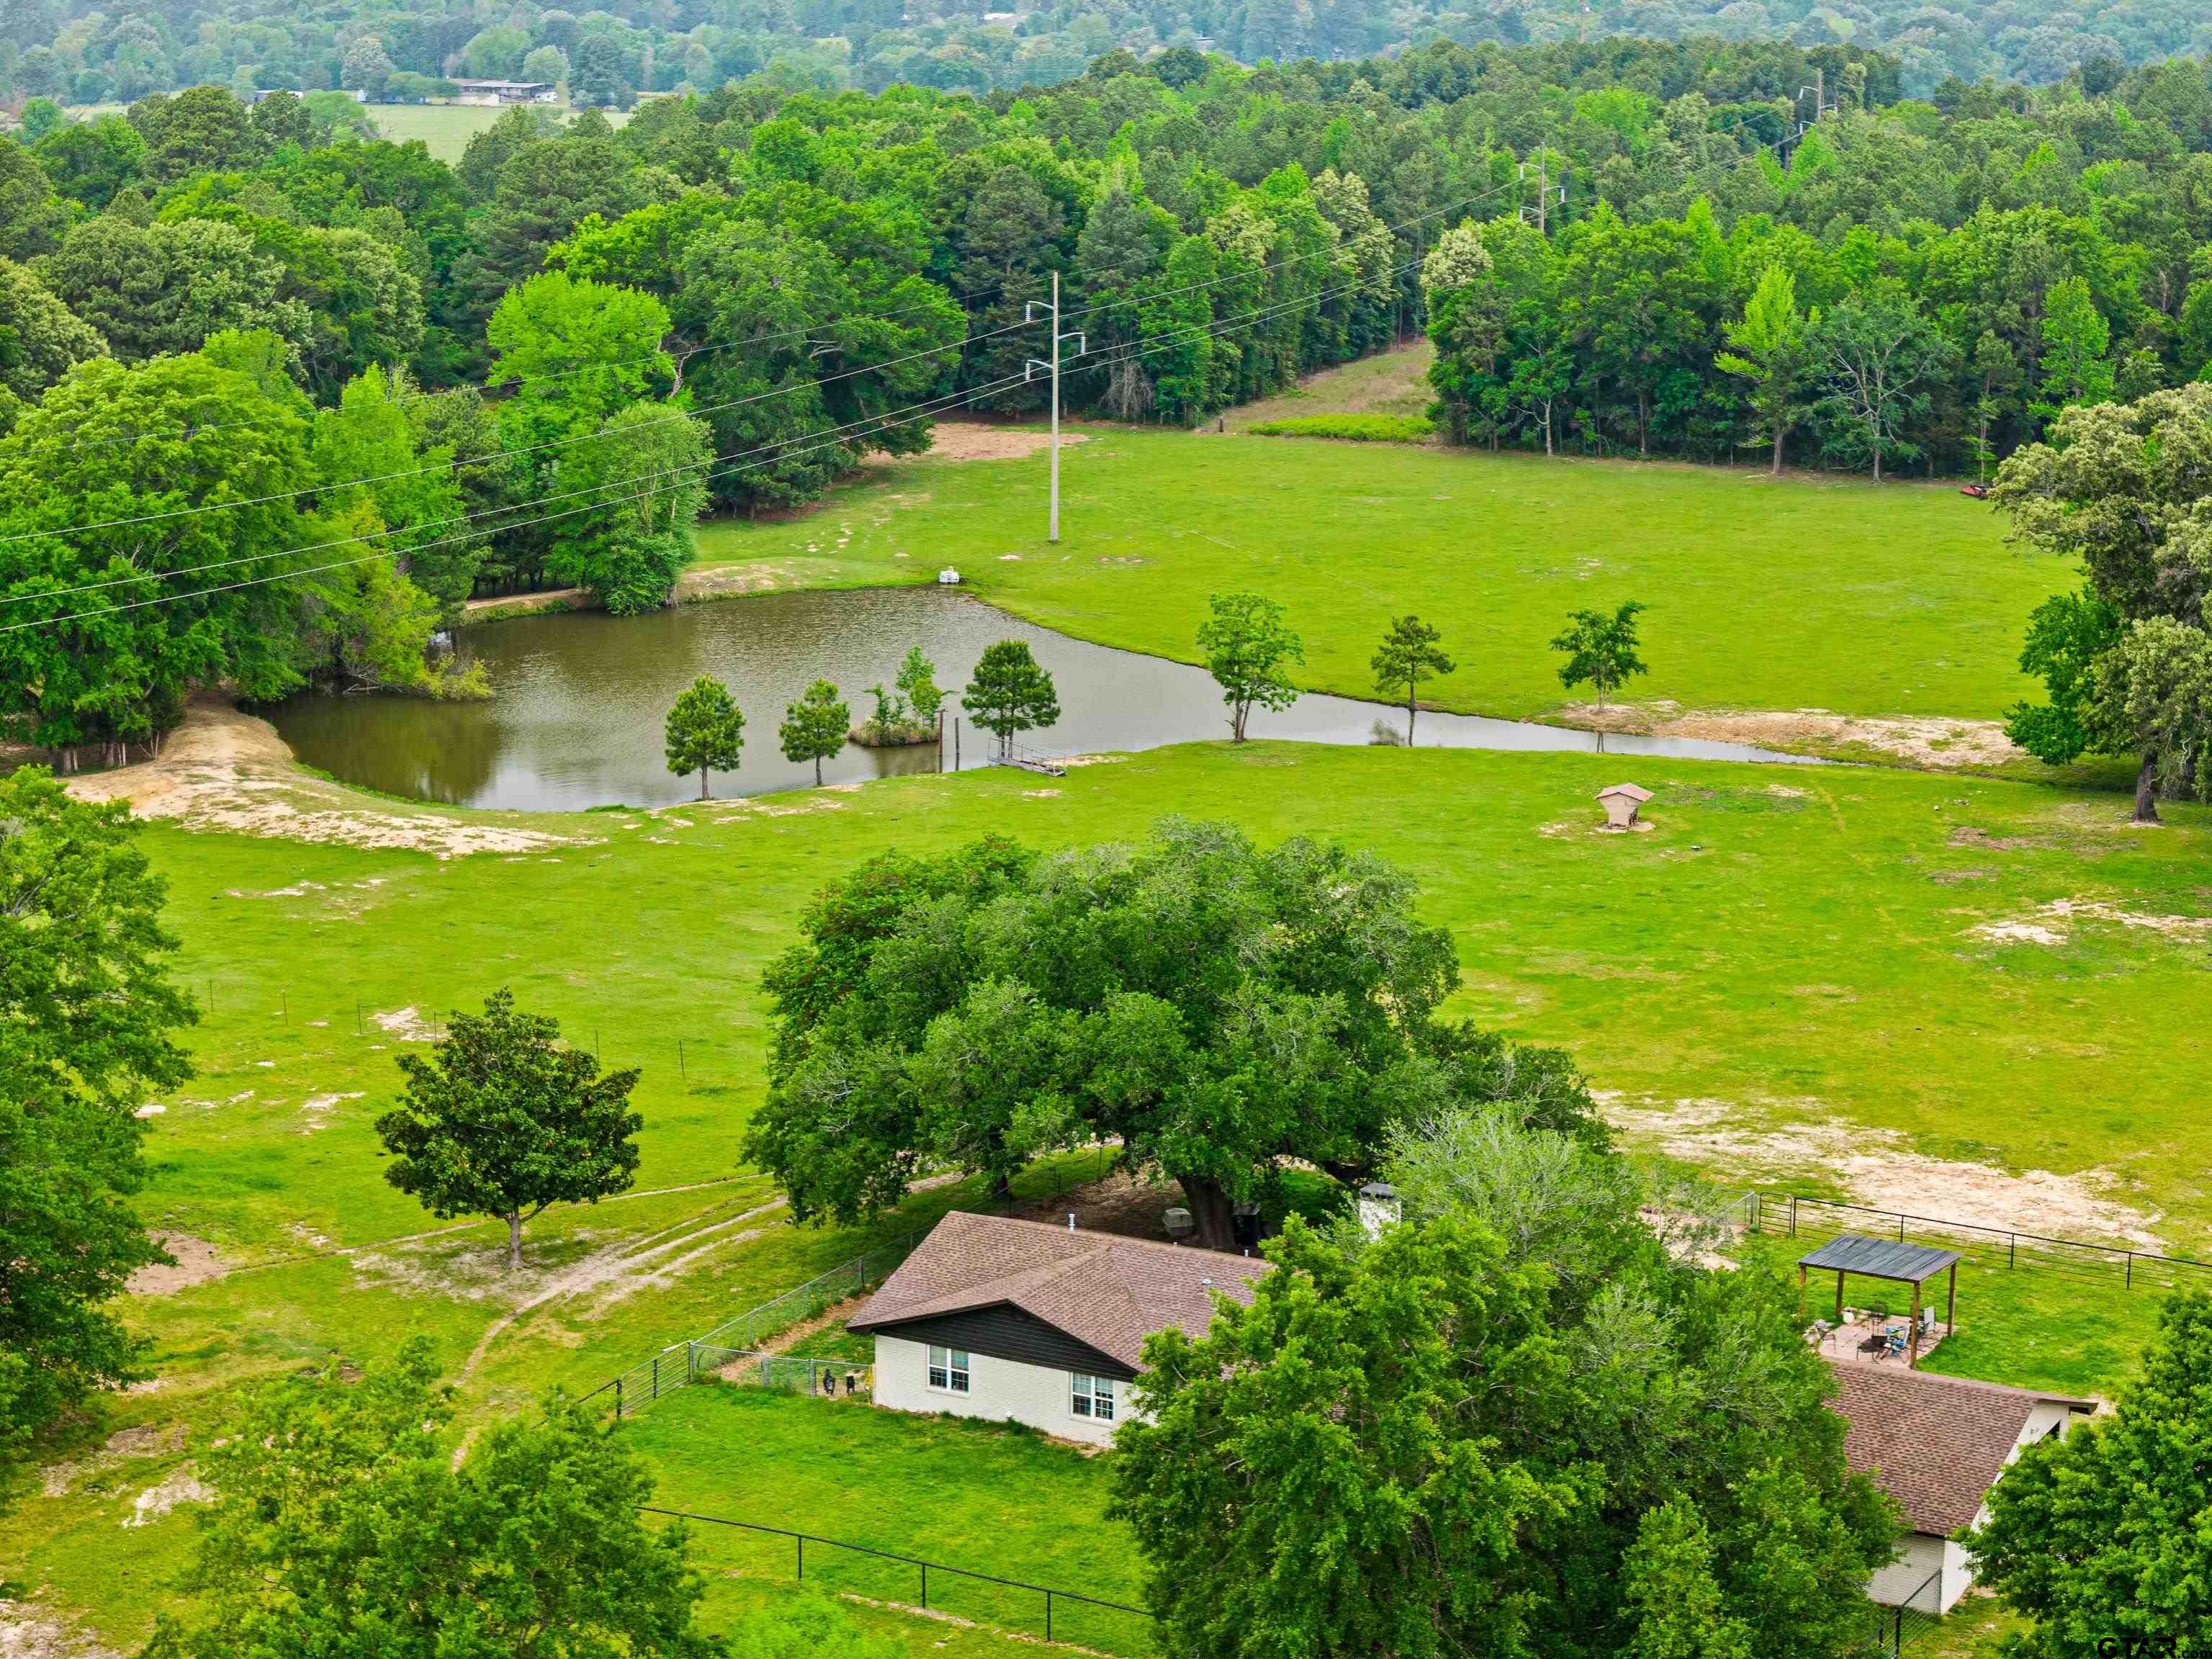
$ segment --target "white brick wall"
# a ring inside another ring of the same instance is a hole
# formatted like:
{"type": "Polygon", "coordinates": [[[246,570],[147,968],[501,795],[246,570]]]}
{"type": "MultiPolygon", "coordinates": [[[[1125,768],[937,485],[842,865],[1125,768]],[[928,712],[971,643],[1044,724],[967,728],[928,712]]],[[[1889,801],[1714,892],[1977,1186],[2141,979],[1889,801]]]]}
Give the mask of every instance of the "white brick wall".
{"type": "Polygon", "coordinates": [[[1110,1443],[1115,1429],[1129,1409],[1128,1382],[1113,1382],[1116,1415],[1113,1423],[1076,1415],[1072,1407],[1072,1373],[979,1354],[969,1355],[970,1390],[963,1395],[927,1386],[928,1345],[879,1333],[876,1337],[872,1399],[876,1406],[909,1412],[941,1413],[996,1421],[1015,1420],[1053,1437],[1103,1445],[1110,1443]]]}

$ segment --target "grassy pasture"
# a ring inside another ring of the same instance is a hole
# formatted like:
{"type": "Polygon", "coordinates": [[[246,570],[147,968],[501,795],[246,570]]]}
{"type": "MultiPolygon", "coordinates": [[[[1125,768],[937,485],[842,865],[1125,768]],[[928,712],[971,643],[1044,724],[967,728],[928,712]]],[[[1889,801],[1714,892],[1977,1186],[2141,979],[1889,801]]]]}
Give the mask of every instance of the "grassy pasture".
{"type": "MultiPolygon", "coordinates": [[[[185,1465],[241,1379],[340,1352],[373,1359],[417,1328],[437,1337],[472,1418],[521,1405],[550,1386],[591,1387],[629,1359],[739,1312],[961,1198],[941,1189],[865,1235],[783,1225],[767,1180],[738,1165],[737,1136],[758,1100],[764,1024],[757,979],[820,881],[884,847],[933,851],[998,829],[1047,847],[1125,836],[1165,811],[1236,818],[1264,842],[1308,832],[1375,847],[1422,876],[1425,910],[1459,940],[1467,1014],[1571,1049],[1644,1145],[1712,1171],[1823,1183],[1849,1149],[1917,1159],[1926,1180],[2039,1169],[2150,1212],[2170,1244],[2190,1247],[2212,1218],[2200,1180],[2212,1137],[2189,1103],[2203,1066],[2206,945],[2203,880],[2212,813],[2180,807],[2163,830],[2130,831],[2111,796],[1872,769],[1784,772],[1697,763],[1637,763],[1635,776],[1657,792],[1647,836],[1598,836],[1591,793],[1623,769],[1613,758],[1259,744],[1187,746],[1077,769],[1060,781],[987,772],[662,812],[475,820],[569,837],[555,848],[451,858],[149,826],[145,843],[169,881],[185,978],[210,1007],[191,1040],[202,1075],[161,1103],[144,1210],[156,1224],[209,1241],[238,1272],[129,1305],[161,1381],[85,1429],[54,1496],[31,1485],[0,1529],[0,1573],[123,1640],[143,1630],[181,1564],[189,1505],[130,1528],[118,1524],[185,1465]],[[614,1063],[643,1066],[641,1195],[540,1218],[521,1280],[501,1269],[497,1225],[442,1226],[382,1182],[371,1122],[393,1096],[400,1044],[503,981],[614,1063]],[[2035,917],[2051,942],[1975,933],[2035,917]],[[1699,1141],[1694,1112],[1719,1103],[1726,1132],[1699,1141]]],[[[1960,1336],[1942,1358],[1969,1373],[2106,1388],[2138,1346],[2151,1307],[2092,1284],[1963,1280],[1960,1336]]],[[[670,1497],[708,1492],[715,1469],[657,1449],[670,1497]]],[[[345,794],[363,815],[389,805],[345,794]]]]}
{"type": "MultiPolygon", "coordinates": [[[[1631,686],[1632,700],[1690,709],[1816,710],[1856,715],[1989,720],[2036,689],[2017,672],[2020,638],[2033,606],[2074,580],[2061,562],[2007,545],[2000,520],[1948,487],[1794,475],[1775,481],[1760,470],[1580,460],[1395,446],[1095,427],[1062,453],[1062,542],[1045,542],[1047,462],[1043,454],[983,465],[931,458],[895,465],[794,521],[714,523],[702,531],[703,580],[751,576],[779,586],[922,581],[949,562],[984,597],[1029,619],[1102,642],[1193,661],[1209,593],[1249,588],[1282,601],[1306,643],[1300,685],[1360,696],[1374,693],[1369,657],[1392,617],[1412,610],[1442,628],[1458,672],[1423,689],[1435,708],[1522,718],[1553,714],[1566,703],[1548,643],[1571,610],[1643,600],[1649,677],[1631,686]]],[[[1352,399],[1317,398],[1275,410],[1291,416],[1352,399]]]]}
{"type": "MultiPolygon", "coordinates": [[[[422,140],[434,158],[450,166],[459,164],[471,138],[488,129],[508,106],[453,104],[393,104],[369,106],[368,112],[380,137],[397,144],[422,140]]],[[[629,119],[629,111],[604,111],[611,125],[618,127],[629,119]]],[[[568,106],[543,106],[563,122],[574,112],[568,106]]]]}

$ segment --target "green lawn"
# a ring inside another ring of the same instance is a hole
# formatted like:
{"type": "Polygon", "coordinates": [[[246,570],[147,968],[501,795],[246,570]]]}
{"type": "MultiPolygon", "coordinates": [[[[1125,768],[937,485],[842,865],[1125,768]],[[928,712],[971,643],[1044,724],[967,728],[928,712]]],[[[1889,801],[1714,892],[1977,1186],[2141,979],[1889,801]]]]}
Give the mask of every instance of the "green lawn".
{"type": "MultiPolygon", "coordinates": [[[[1090,1456],[1018,1426],[874,1410],[865,1404],[711,1385],[675,1395],[634,1420],[624,1432],[659,1472],[658,1504],[696,1513],[738,1519],[1122,1604],[1141,1605],[1141,1564],[1134,1541],[1121,1524],[1107,1518],[1111,1456],[1090,1456]]],[[[834,1589],[915,1606],[921,1596],[918,1570],[813,1546],[805,1551],[805,1579],[834,1589]]],[[[927,1605],[986,1624],[1042,1633],[1042,1596],[933,1573],[927,1605]]],[[[701,1526],[696,1534],[707,1562],[755,1577],[794,1577],[799,1548],[791,1540],[701,1526]]],[[[1070,1603],[1054,1606],[1055,1638],[1127,1655],[1152,1650],[1144,1620],[1070,1603]]]]}
{"type": "Polygon", "coordinates": [[[1425,690],[1438,708],[1517,717],[1546,715],[1565,702],[1548,643],[1571,610],[1642,600],[1650,674],[1632,694],[1694,709],[1816,709],[1866,715],[1991,720],[2033,689],[2015,667],[2026,617],[2073,577],[2058,561],[2008,547],[1992,511],[1947,487],[1796,476],[1774,481],[1762,471],[1559,459],[1405,447],[1096,428],[1063,454],[1063,541],[1046,544],[1046,459],[901,463],[793,522],[709,525],[701,538],[705,563],[750,568],[782,586],[926,580],[948,562],[984,597],[1027,618],[1093,640],[1190,660],[1209,592],[1248,587],[1280,599],[1305,640],[1304,686],[1372,696],[1370,655],[1391,617],[1412,611],[1440,626],[1459,670],[1425,690]]]}
{"type": "MultiPolygon", "coordinates": [[[[371,105],[367,112],[381,137],[398,144],[421,139],[434,157],[452,166],[460,161],[471,138],[489,128],[508,106],[464,105],[371,105]]],[[[611,124],[618,127],[629,118],[627,111],[604,111],[611,124]]],[[[566,106],[548,106],[556,116],[565,120],[573,112],[566,106]]]]}
{"type": "MultiPolygon", "coordinates": [[[[2150,1212],[2170,1244],[2202,1247],[2212,1131],[2192,1104],[2204,1062],[2207,952],[2205,875],[2212,811],[2175,807],[2161,830],[2127,830],[2122,801],[2056,788],[1869,769],[1778,770],[1639,760],[1632,775],[1656,791],[1647,836],[1598,836],[1591,793],[1630,769],[1603,757],[1255,745],[1185,746],[1077,769],[1058,781],[982,772],[644,815],[474,816],[481,825],[565,835],[558,847],[456,858],[148,827],[144,842],[170,883],[185,977],[210,1007],[191,1041],[202,1075],[161,1103],[144,1211],[252,1268],[129,1307],[150,1343],[159,1389],[124,1397],[70,1450],[87,1456],[115,1429],[156,1430],[158,1444],[92,1463],[53,1498],[31,1488],[0,1528],[0,1573],[125,1639],[140,1632],[181,1564],[188,1510],[138,1528],[118,1525],[216,1427],[238,1381],[337,1352],[374,1358],[416,1328],[437,1338],[472,1417],[518,1406],[548,1387],[588,1388],[628,1361],[757,1304],[958,1199],[940,1189],[865,1236],[788,1227],[736,1146],[759,1096],[764,1024],[757,981],[820,882],[884,847],[928,852],[996,830],[1048,847],[1128,836],[1165,811],[1237,819],[1264,842],[1309,832],[1377,848],[1420,875],[1425,912],[1453,931],[1467,977],[1458,1011],[1571,1051],[1644,1146],[1723,1176],[1836,1182],[1906,1167],[1932,1214],[1948,1189],[1984,1206],[2002,1172],[2050,1171],[2040,1185],[2150,1212]],[[643,1195],[540,1218],[520,1281],[500,1267],[496,1225],[391,1243],[441,1225],[381,1181],[372,1120],[393,1097],[404,1009],[434,1018],[505,982],[614,1064],[640,1064],[643,1195]],[[2046,927],[2052,943],[1978,934],[1995,921],[2046,927]]],[[[2134,1350],[2152,1304],[2057,1279],[1968,1278],[1951,1366],[1994,1378],[2104,1387],[2134,1350]]],[[[390,813],[390,804],[339,792],[352,811],[390,813]]]]}

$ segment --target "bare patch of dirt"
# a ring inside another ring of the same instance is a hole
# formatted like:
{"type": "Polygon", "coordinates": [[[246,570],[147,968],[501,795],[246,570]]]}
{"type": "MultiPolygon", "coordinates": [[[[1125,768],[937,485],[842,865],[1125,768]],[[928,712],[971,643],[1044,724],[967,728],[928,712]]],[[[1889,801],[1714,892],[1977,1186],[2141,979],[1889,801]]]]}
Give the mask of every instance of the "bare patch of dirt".
{"type": "Polygon", "coordinates": [[[0,1599],[0,1659],[121,1659],[118,1652],[83,1631],[22,1602],[0,1599]]]}
{"type": "Polygon", "coordinates": [[[341,787],[302,771],[272,726],[217,700],[196,700],[156,759],[68,781],[72,794],[88,800],[126,800],[137,817],[173,819],[188,828],[368,848],[403,848],[428,852],[441,859],[485,852],[514,852],[568,843],[575,839],[522,828],[490,815],[447,817],[374,807],[341,787]]]}
{"type": "Polygon", "coordinates": [[[1056,1199],[1045,1199],[1017,1212],[1027,1218],[1065,1225],[1070,1212],[1074,1213],[1078,1228],[1144,1239],[1165,1240],[1170,1237],[1162,1221],[1166,1209],[1183,1204],[1182,1188],[1173,1182],[1158,1186],[1119,1171],[1099,1180],[1079,1185],[1056,1199]]]}
{"type": "Polygon", "coordinates": [[[172,1232],[157,1241],[175,1259],[173,1265],[157,1263],[139,1268],[131,1275],[126,1286],[129,1295],[161,1296],[224,1276],[230,1269],[210,1243],[189,1235],[172,1232]]]}
{"type": "Polygon", "coordinates": [[[2045,850],[2056,844],[2048,838],[2033,836],[1995,836],[1977,827],[1962,825],[1952,831],[1945,844],[1954,848],[1972,848],[2000,851],[2045,850]]]}
{"type": "Polygon", "coordinates": [[[803,1340],[842,1322],[857,1312],[869,1293],[864,1292],[832,1305],[812,1317],[787,1328],[767,1340],[762,1346],[763,1351],[773,1353],[786,1352],[803,1340]]]}
{"type": "Polygon", "coordinates": [[[2212,938],[2212,917],[2195,917],[2135,911],[2100,901],[2064,897],[2047,902],[2033,913],[2036,920],[2013,918],[1981,924],[1970,931],[1978,937],[2001,942],[2024,942],[2054,946],[2069,938],[2069,924],[2092,921],[2153,933],[2169,939],[2196,939],[2212,938]]]}
{"type": "Polygon", "coordinates": [[[1764,1179],[1818,1170],[1837,1179],[1857,1203],[1936,1218],[2087,1240],[2116,1239],[2153,1250],[2165,1248],[2151,1228],[2160,1218],[2108,1194],[2117,1180],[2101,1170],[2069,1176],[2038,1170],[2015,1174],[1988,1164],[1933,1158],[1917,1152],[1902,1133],[1836,1121],[1778,1121],[1773,1107],[1817,1105],[1814,1102],[1774,1102],[1763,1106],[1705,1098],[1632,1100],[1608,1091],[1598,1096],[1603,1114],[1629,1140],[1737,1178],[1764,1179]]]}
{"type": "Polygon", "coordinates": [[[592,604],[586,589],[573,587],[471,599],[465,603],[464,614],[524,615],[559,607],[574,608],[592,604]]]}
{"type": "Polygon", "coordinates": [[[1578,703],[1564,706],[1555,716],[1563,722],[1583,728],[1741,744],[1769,749],[1821,751],[1860,750],[1929,769],[1993,768],[2023,757],[1998,722],[1986,720],[1842,715],[1821,709],[1675,712],[1672,704],[1595,705],[1578,703]]]}
{"type": "Polygon", "coordinates": [[[342,1102],[363,1098],[363,1091],[327,1093],[310,1097],[301,1104],[301,1112],[304,1121],[300,1133],[312,1133],[328,1127],[331,1114],[342,1102]]]}
{"type": "MultiPolygon", "coordinates": [[[[1048,430],[1022,427],[1007,427],[981,422],[938,420],[933,426],[929,458],[957,461],[1021,459],[1047,448],[1052,439],[1048,430]]],[[[1089,434],[1063,427],[1060,438],[1063,447],[1089,441],[1089,434]]],[[[863,465],[895,465],[901,458],[873,453],[864,459],[863,465]]]]}
{"type": "MultiPolygon", "coordinates": [[[[63,1497],[85,1476],[127,1460],[173,1455],[182,1449],[185,1441],[185,1427],[180,1424],[139,1425],[115,1431],[97,1452],[49,1466],[42,1474],[42,1492],[48,1498],[63,1497]]],[[[7,1651],[0,1646],[0,1656],[7,1651]]]]}
{"type": "Polygon", "coordinates": [[[133,1504],[133,1512],[119,1524],[126,1528],[144,1526],[161,1518],[179,1504],[196,1504],[213,1502],[216,1493],[198,1478],[195,1466],[188,1462],[171,1473],[163,1481],[139,1493],[133,1504]]]}
{"type": "Polygon", "coordinates": [[[384,1031],[408,1042],[429,1042],[435,1040],[436,1033],[434,1026],[420,1014],[414,1006],[410,1005],[398,1010],[372,1014],[371,1018],[384,1031]]]}
{"type": "Polygon", "coordinates": [[[768,592],[804,584],[803,575],[791,565],[771,560],[760,560],[743,563],[715,566],[689,571],[678,581],[676,598],[680,601],[704,600],[723,597],[768,592]]]}

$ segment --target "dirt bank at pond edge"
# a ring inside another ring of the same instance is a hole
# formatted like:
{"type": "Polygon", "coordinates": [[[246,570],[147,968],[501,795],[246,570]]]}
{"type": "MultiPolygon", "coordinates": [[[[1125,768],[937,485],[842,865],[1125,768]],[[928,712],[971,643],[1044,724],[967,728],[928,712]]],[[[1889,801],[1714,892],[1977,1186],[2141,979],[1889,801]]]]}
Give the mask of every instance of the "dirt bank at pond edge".
{"type": "Polygon", "coordinates": [[[372,805],[370,799],[302,769],[273,726],[213,696],[196,699],[156,759],[67,781],[70,793],[87,801],[126,800],[138,817],[174,820],[187,828],[370,848],[405,848],[429,852],[441,858],[485,852],[520,853],[571,843],[578,839],[520,827],[501,814],[473,812],[462,816],[372,805]]]}
{"type": "Polygon", "coordinates": [[[1852,716],[1821,709],[1683,711],[1678,704],[1662,700],[1647,703],[1610,705],[1601,710],[1589,702],[1565,705],[1545,719],[1590,730],[1735,743],[1770,749],[1877,762],[1900,762],[1919,769],[1992,769],[2027,758],[2011,742],[1999,721],[1957,719],[1852,716]]]}

